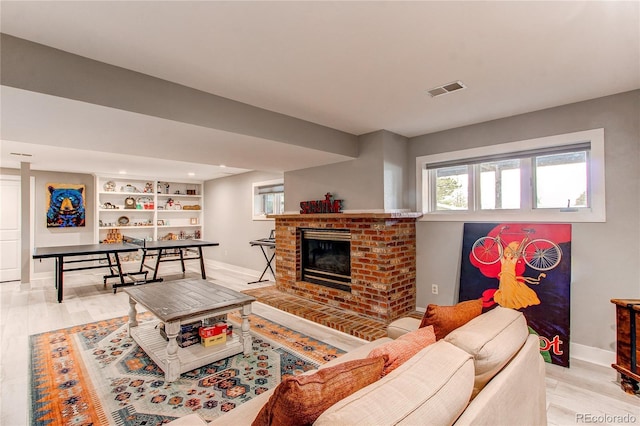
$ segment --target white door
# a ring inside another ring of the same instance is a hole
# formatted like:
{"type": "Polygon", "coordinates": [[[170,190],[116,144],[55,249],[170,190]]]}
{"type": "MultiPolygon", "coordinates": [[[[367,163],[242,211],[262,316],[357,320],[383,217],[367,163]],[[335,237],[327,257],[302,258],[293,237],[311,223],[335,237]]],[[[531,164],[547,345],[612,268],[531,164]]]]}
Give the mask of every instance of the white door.
{"type": "Polygon", "coordinates": [[[21,274],[21,265],[20,258],[21,246],[20,213],[21,209],[20,180],[12,177],[2,176],[0,180],[0,282],[20,280],[21,274]]]}

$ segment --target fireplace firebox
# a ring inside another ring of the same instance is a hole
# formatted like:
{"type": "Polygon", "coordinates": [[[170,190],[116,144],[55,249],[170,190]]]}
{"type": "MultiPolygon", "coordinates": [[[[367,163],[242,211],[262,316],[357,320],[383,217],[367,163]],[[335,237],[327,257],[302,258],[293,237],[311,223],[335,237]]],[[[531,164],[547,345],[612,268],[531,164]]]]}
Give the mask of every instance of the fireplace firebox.
{"type": "Polygon", "coordinates": [[[308,282],[344,291],[351,292],[351,235],[349,230],[329,229],[301,229],[302,240],[301,272],[302,280],[308,282]]]}

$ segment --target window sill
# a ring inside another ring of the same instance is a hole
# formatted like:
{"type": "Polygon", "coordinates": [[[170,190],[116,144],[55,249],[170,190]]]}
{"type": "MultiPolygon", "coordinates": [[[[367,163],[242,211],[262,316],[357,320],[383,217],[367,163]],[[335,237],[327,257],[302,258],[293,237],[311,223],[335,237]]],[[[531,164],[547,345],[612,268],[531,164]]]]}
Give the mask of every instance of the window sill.
{"type": "Polygon", "coordinates": [[[542,222],[565,223],[593,223],[606,222],[606,214],[590,210],[564,211],[552,209],[552,210],[530,212],[510,211],[472,212],[459,212],[437,213],[439,212],[426,213],[417,221],[422,222],[438,221],[442,222],[500,222],[504,221],[513,222],[542,222]]]}

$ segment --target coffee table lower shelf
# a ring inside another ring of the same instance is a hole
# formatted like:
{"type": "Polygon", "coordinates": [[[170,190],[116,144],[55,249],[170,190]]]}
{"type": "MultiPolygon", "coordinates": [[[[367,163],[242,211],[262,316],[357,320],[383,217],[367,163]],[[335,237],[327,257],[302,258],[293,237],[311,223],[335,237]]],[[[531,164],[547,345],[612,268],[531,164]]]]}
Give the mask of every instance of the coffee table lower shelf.
{"type": "Polygon", "coordinates": [[[179,377],[172,377],[176,374],[179,375],[205,365],[243,352],[243,345],[240,339],[235,333],[230,337],[228,336],[226,342],[210,347],[205,347],[200,344],[196,344],[183,348],[178,346],[177,355],[177,361],[172,364],[177,366],[177,370],[170,368],[167,349],[168,343],[161,335],[157,327],[158,321],[149,321],[134,327],[130,327],[129,332],[131,336],[155,363],[164,371],[168,381],[176,380],[179,377]]]}

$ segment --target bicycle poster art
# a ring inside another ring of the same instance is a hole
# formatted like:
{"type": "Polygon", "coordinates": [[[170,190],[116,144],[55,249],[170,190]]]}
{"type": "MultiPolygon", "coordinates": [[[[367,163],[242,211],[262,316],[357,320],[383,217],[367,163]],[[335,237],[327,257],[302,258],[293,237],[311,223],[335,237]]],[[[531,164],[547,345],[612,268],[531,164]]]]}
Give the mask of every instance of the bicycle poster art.
{"type": "Polygon", "coordinates": [[[571,224],[523,223],[465,223],[464,228],[459,293],[459,301],[482,298],[484,310],[489,310],[497,305],[522,311],[528,323],[530,332],[539,336],[541,353],[546,362],[569,367],[570,319],[571,251],[571,224]]]}

